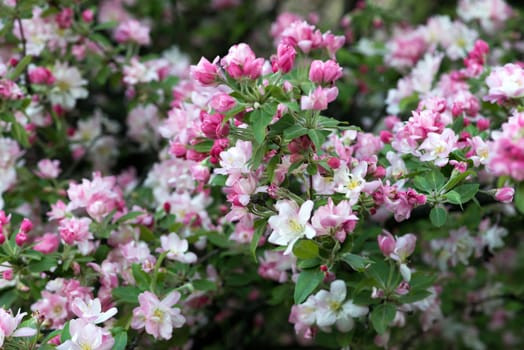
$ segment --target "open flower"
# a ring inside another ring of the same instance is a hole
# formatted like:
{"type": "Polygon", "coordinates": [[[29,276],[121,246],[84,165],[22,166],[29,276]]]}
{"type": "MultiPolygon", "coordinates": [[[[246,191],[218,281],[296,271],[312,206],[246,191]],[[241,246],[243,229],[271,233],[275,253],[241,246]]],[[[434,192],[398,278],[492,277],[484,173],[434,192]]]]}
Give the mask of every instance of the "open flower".
{"type": "Polygon", "coordinates": [[[337,329],[342,332],[348,332],[353,328],[354,324],[353,318],[361,317],[367,314],[369,310],[368,307],[355,305],[352,300],[345,301],[347,294],[345,281],[340,280],[336,280],[331,283],[330,291],[322,290],[315,295],[317,309],[316,310],[316,321],[318,326],[322,328],[326,328],[336,324],[337,329]]]}
{"type": "Polygon", "coordinates": [[[182,327],[186,320],[178,308],[171,307],[176,304],[180,298],[180,293],[176,291],[170,292],[161,302],[155,294],[147,291],[138,295],[138,300],[140,305],[133,310],[133,318],[131,322],[131,327],[135,329],[140,329],[145,327],[146,332],[152,335],[156,339],[160,338],[167,340],[171,338],[173,328],[178,328],[182,327]]]}
{"type": "Polygon", "coordinates": [[[196,254],[192,252],[187,252],[188,248],[188,241],[184,239],[180,239],[176,233],[170,233],[168,236],[164,235],[160,237],[161,243],[161,248],[156,249],[158,253],[167,252],[167,258],[172,260],[176,260],[185,263],[192,263],[196,262],[197,258],[196,254]]]}
{"type": "Polygon", "coordinates": [[[283,254],[287,255],[291,252],[294,244],[302,237],[313,238],[316,234],[314,228],[308,223],[310,218],[314,203],[310,200],[304,202],[300,208],[298,206],[295,201],[287,200],[282,200],[277,202],[275,206],[279,213],[269,218],[268,223],[273,230],[267,241],[271,243],[282,246],[288,246],[283,254]]]}

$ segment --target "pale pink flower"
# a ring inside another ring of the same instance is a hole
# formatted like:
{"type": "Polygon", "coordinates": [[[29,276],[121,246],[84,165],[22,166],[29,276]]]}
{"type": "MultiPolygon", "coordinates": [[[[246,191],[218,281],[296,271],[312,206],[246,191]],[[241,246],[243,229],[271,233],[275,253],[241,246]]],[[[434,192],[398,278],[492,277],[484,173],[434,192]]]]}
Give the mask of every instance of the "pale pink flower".
{"type": "Polygon", "coordinates": [[[333,83],[337,80],[342,77],[343,73],[342,67],[339,66],[337,62],[333,60],[323,61],[318,60],[314,60],[310,66],[309,75],[309,79],[313,82],[317,84],[328,83],[333,83]]]}
{"type": "Polygon", "coordinates": [[[433,161],[437,166],[442,167],[448,163],[449,158],[449,154],[457,148],[456,143],[457,145],[458,138],[452,129],[447,128],[440,134],[432,132],[428,133],[426,138],[418,149],[421,161],[433,161]]]}
{"type": "Polygon", "coordinates": [[[69,324],[69,331],[71,338],[57,347],[57,350],[82,350],[86,349],[93,350],[111,350],[114,344],[114,340],[109,331],[103,328],[97,326],[84,319],[72,319],[69,324]]]}
{"type": "Polygon", "coordinates": [[[502,131],[496,131],[492,132],[492,137],[494,141],[489,143],[490,152],[488,162],[489,169],[497,176],[507,175],[518,181],[524,180],[524,113],[516,113],[509,118],[507,122],[502,125],[502,131]]]}
{"type": "Polygon", "coordinates": [[[58,160],[42,159],[44,160],[40,160],[37,164],[38,168],[36,174],[42,178],[50,179],[54,179],[58,177],[61,171],[60,166],[60,161],[58,160]]]}
{"type": "Polygon", "coordinates": [[[5,338],[12,337],[27,337],[32,336],[36,334],[36,330],[32,328],[26,327],[18,328],[23,318],[27,313],[20,313],[20,309],[14,317],[11,311],[7,311],[0,307],[0,347],[4,345],[5,338]]]}
{"type": "Polygon", "coordinates": [[[75,298],[71,305],[71,311],[78,317],[92,323],[96,324],[104,322],[113,317],[117,313],[117,309],[114,307],[102,313],[102,306],[99,298],[94,299],[88,298],[87,299],[75,298]]]}
{"type": "Polygon", "coordinates": [[[327,109],[329,103],[335,100],[338,95],[338,87],[324,88],[319,86],[314,90],[310,92],[307,96],[302,96],[300,101],[300,105],[302,110],[322,110],[327,109]]]}
{"type": "Polygon", "coordinates": [[[73,218],[65,218],[61,220],[58,228],[60,235],[64,242],[70,245],[77,243],[86,241],[93,238],[93,234],[89,230],[89,226],[92,221],[88,218],[83,217],[81,218],[71,217],[73,218]]]}
{"type": "Polygon", "coordinates": [[[149,45],[151,40],[149,35],[150,29],[148,26],[134,19],[128,19],[127,21],[121,22],[115,30],[114,35],[115,40],[120,43],[131,42],[136,43],[140,45],[149,45]]]}
{"type": "Polygon", "coordinates": [[[495,67],[486,79],[486,83],[489,89],[488,94],[484,99],[493,103],[499,103],[508,99],[524,97],[524,70],[520,65],[509,63],[501,67],[495,67]]]}
{"type": "Polygon", "coordinates": [[[289,322],[294,324],[295,333],[307,339],[310,339],[314,337],[314,333],[312,328],[316,322],[316,312],[317,308],[315,295],[310,295],[305,302],[299,305],[294,305],[292,306],[289,318],[289,322]]]}
{"type": "Polygon", "coordinates": [[[274,244],[287,247],[284,253],[286,255],[290,254],[295,243],[301,238],[305,237],[309,239],[313,238],[317,234],[309,222],[314,203],[310,200],[303,203],[300,208],[298,206],[296,202],[289,200],[280,200],[274,205],[278,211],[278,215],[274,215],[269,218],[268,223],[272,230],[272,231],[268,239],[269,242],[274,244]]]}
{"type": "Polygon", "coordinates": [[[179,308],[172,308],[180,300],[180,293],[176,291],[171,291],[161,302],[156,295],[147,291],[138,295],[139,306],[133,310],[133,317],[131,323],[131,327],[135,329],[141,329],[145,327],[146,332],[152,335],[156,339],[171,339],[173,328],[179,328],[183,326],[186,321],[179,308]]]}
{"type": "Polygon", "coordinates": [[[157,252],[163,253],[165,252],[167,253],[166,257],[169,259],[179,261],[183,263],[192,263],[196,262],[197,258],[196,254],[192,252],[188,252],[188,242],[186,239],[182,239],[175,233],[171,233],[168,235],[162,235],[160,238],[161,244],[161,248],[157,248],[157,252]]]}
{"type": "Polygon", "coordinates": [[[352,232],[355,227],[358,220],[358,217],[352,213],[352,209],[349,201],[345,200],[341,201],[335,206],[332,199],[328,197],[328,203],[325,205],[318,208],[312,218],[312,224],[318,235],[333,234],[339,241],[344,241],[347,233],[352,232]]]}
{"type": "Polygon", "coordinates": [[[76,67],[70,66],[66,63],[59,62],[57,61],[53,67],[52,70],[55,80],[49,94],[49,99],[53,105],[58,105],[67,110],[73,109],[75,107],[77,99],[82,99],[87,97],[89,93],[86,88],[87,80],[83,79],[80,71],[76,67]]]}
{"type": "Polygon", "coordinates": [[[204,85],[210,85],[216,82],[218,75],[218,67],[217,63],[218,63],[219,58],[218,56],[212,61],[214,62],[209,62],[206,58],[202,57],[197,65],[190,66],[190,73],[191,77],[199,82],[204,85]]]}
{"type": "Polygon", "coordinates": [[[264,256],[260,258],[260,264],[258,268],[258,273],[261,277],[283,283],[287,281],[289,277],[287,272],[292,269],[296,262],[296,259],[294,255],[284,255],[283,252],[275,251],[269,251],[264,251],[264,256]]]}
{"type": "Polygon", "coordinates": [[[35,242],[37,243],[33,246],[33,249],[40,252],[45,254],[49,254],[56,251],[58,248],[60,244],[60,239],[58,235],[53,233],[45,233],[43,236],[36,238],[35,242]]]}

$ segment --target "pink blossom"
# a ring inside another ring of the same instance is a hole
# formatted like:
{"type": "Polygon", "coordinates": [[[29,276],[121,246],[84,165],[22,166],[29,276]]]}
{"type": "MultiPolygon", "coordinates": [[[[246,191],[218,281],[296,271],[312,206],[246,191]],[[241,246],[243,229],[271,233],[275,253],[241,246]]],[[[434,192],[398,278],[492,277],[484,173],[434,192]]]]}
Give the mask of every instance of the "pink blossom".
{"type": "Polygon", "coordinates": [[[113,317],[117,313],[117,309],[114,307],[104,312],[102,310],[102,306],[99,298],[94,299],[88,298],[87,299],[75,298],[71,305],[71,311],[78,317],[89,322],[96,324],[104,322],[113,317]]]}
{"type": "Polygon", "coordinates": [[[43,67],[33,67],[35,68],[30,68],[28,73],[29,75],[29,79],[32,84],[39,84],[52,85],[55,81],[55,77],[54,77],[52,72],[47,68],[43,67]]]}
{"type": "Polygon", "coordinates": [[[264,58],[256,58],[255,54],[248,45],[244,43],[240,43],[231,47],[228,52],[228,54],[221,59],[221,64],[231,77],[235,79],[239,79],[243,77],[247,77],[251,79],[257,79],[262,73],[262,67],[264,63],[264,58]]]}
{"type": "Polygon", "coordinates": [[[508,99],[524,97],[524,70],[520,65],[509,63],[501,67],[495,67],[486,79],[486,83],[489,89],[488,94],[484,99],[493,103],[499,103],[508,99]]]}
{"type": "Polygon", "coordinates": [[[182,239],[175,233],[171,233],[168,235],[162,235],[160,238],[161,244],[161,248],[157,248],[157,252],[163,253],[167,253],[166,257],[169,259],[179,261],[183,263],[195,263],[197,259],[196,254],[192,252],[188,252],[188,242],[186,239],[182,239]]]}
{"type": "Polygon", "coordinates": [[[152,335],[156,340],[157,338],[169,340],[172,336],[172,332],[173,328],[179,328],[183,326],[186,321],[184,317],[180,312],[180,309],[171,307],[179,301],[180,297],[180,293],[176,291],[171,291],[161,302],[155,294],[147,291],[138,295],[139,306],[133,310],[133,317],[131,323],[131,327],[135,329],[141,329],[145,327],[146,332],[152,335]]]}
{"type": "Polygon", "coordinates": [[[524,180],[524,113],[516,113],[509,118],[507,122],[502,125],[502,131],[496,131],[492,132],[492,137],[494,141],[489,143],[489,153],[488,166],[494,174],[500,176],[507,175],[518,181],[524,180]]]}
{"type": "Polygon", "coordinates": [[[279,282],[279,283],[283,283],[287,281],[289,277],[288,271],[293,267],[296,262],[296,258],[292,255],[284,255],[283,252],[273,251],[269,251],[264,251],[264,256],[260,258],[260,263],[258,269],[258,273],[261,277],[279,282]]]}
{"type": "Polygon", "coordinates": [[[3,346],[5,338],[12,337],[27,337],[32,336],[36,334],[36,330],[32,328],[26,327],[18,328],[23,318],[27,313],[21,313],[18,311],[16,316],[13,316],[11,310],[7,311],[0,307],[0,347],[3,346]]]}
{"type": "Polygon", "coordinates": [[[301,238],[305,237],[309,239],[313,238],[316,234],[315,230],[309,222],[314,203],[310,200],[303,203],[299,208],[296,202],[289,200],[280,200],[274,205],[278,211],[278,215],[274,215],[269,218],[268,223],[272,231],[268,239],[269,242],[278,245],[287,247],[284,253],[286,255],[290,254],[295,243],[301,238]]]}
{"type": "Polygon", "coordinates": [[[40,252],[45,254],[49,254],[56,251],[58,248],[60,243],[60,239],[58,235],[53,233],[45,233],[43,236],[39,237],[35,240],[36,244],[33,247],[33,249],[40,252]]]}
{"type": "Polygon", "coordinates": [[[61,171],[60,166],[60,161],[58,160],[42,159],[37,164],[38,168],[37,175],[42,178],[50,179],[54,179],[58,177],[61,171]]]}
{"type": "Polygon", "coordinates": [[[210,102],[210,106],[218,112],[221,113],[225,113],[233,108],[236,104],[236,100],[228,94],[226,93],[219,93],[215,95],[214,95],[211,100],[210,102]]]}
{"type": "Polygon", "coordinates": [[[92,234],[89,230],[89,226],[92,221],[88,218],[79,218],[73,217],[71,218],[65,218],[61,220],[58,228],[60,235],[64,242],[70,245],[80,242],[84,242],[88,240],[94,238],[92,234]]]}
{"type": "Polygon", "coordinates": [[[495,199],[503,203],[510,203],[513,201],[513,197],[515,192],[514,188],[510,187],[501,187],[503,188],[498,188],[495,193],[495,199]]]}
{"type": "Polygon", "coordinates": [[[273,72],[281,71],[284,74],[289,72],[293,67],[295,60],[296,54],[296,50],[291,46],[284,43],[280,43],[277,48],[277,55],[272,57],[272,68],[273,72]]]}
{"type": "Polygon", "coordinates": [[[136,43],[140,45],[150,45],[150,33],[149,35],[150,28],[142,23],[134,19],[129,19],[119,24],[115,30],[114,37],[117,42],[122,43],[128,42],[132,42],[136,43]]]}
{"type": "Polygon", "coordinates": [[[426,138],[417,150],[421,153],[420,160],[423,161],[434,161],[435,165],[442,167],[448,163],[450,153],[457,148],[456,144],[458,140],[457,135],[451,129],[447,128],[440,134],[432,132],[428,133],[426,138]]]}
{"type": "Polygon", "coordinates": [[[314,90],[310,92],[307,96],[302,96],[300,101],[301,109],[304,110],[322,110],[327,109],[329,103],[335,100],[338,95],[338,87],[323,88],[319,86],[314,90]]]}
{"type": "Polygon", "coordinates": [[[319,60],[314,60],[310,66],[309,75],[309,79],[313,82],[317,84],[328,83],[333,83],[337,80],[342,77],[343,73],[342,67],[340,67],[336,61],[330,60],[324,62],[319,60]]]}
{"type": "Polygon", "coordinates": [[[207,60],[206,58],[202,57],[196,66],[191,66],[190,71],[191,77],[199,82],[204,85],[210,85],[217,81],[218,75],[218,68],[217,63],[220,57],[216,57],[212,63],[207,60]]]}
{"type": "Polygon", "coordinates": [[[342,242],[344,241],[347,233],[353,231],[358,220],[357,216],[353,214],[349,201],[344,200],[339,202],[336,206],[331,198],[328,198],[328,203],[325,205],[318,208],[312,218],[312,224],[318,235],[334,234],[336,238],[342,242]]]}

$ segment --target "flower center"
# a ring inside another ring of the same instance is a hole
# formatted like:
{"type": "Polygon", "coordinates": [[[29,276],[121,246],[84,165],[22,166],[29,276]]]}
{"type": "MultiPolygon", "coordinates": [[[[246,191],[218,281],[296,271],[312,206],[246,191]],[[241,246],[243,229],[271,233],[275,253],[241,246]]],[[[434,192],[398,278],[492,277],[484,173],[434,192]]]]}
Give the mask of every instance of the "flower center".
{"type": "Polygon", "coordinates": [[[293,233],[299,233],[304,231],[304,226],[300,224],[297,220],[293,219],[290,219],[289,222],[289,226],[291,229],[293,233]]]}

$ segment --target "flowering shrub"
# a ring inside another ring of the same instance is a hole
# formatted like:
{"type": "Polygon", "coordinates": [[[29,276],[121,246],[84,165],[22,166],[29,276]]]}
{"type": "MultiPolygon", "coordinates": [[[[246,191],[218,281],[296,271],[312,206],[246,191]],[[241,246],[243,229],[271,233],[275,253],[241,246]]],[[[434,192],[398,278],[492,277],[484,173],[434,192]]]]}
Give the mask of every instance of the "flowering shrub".
{"type": "MultiPolygon", "coordinates": [[[[457,348],[478,349],[522,347],[524,295],[519,280],[523,248],[520,244],[524,206],[524,65],[513,58],[523,47],[512,27],[521,14],[501,0],[459,1],[456,18],[436,14],[417,26],[398,25],[385,9],[361,2],[341,19],[340,34],[319,28],[318,16],[281,13],[270,28],[274,49],[263,57],[244,41],[233,45],[224,55],[192,61],[177,48],[156,49],[162,27],[174,21],[177,6],[153,1],[151,8],[134,1],[103,0],[98,7],[71,1],[5,0],[0,3],[1,20],[0,85],[0,166],[3,175],[0,181],[0,347],[7,349],[192,349],[315,346],[325,348],[457,348]],[[346,116],[337,112],[353,109],[366,114],[346,116]]],[[[214,10],[241,6],[239,1],[211,1],[214,10]]]]}

